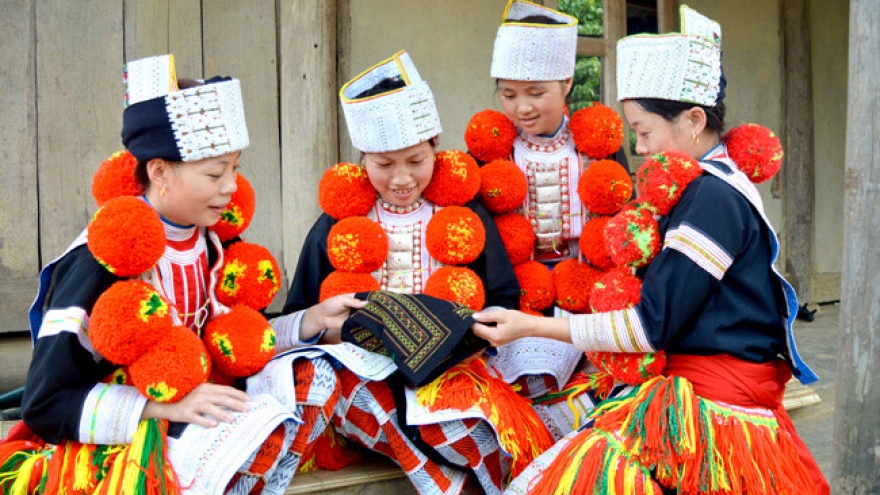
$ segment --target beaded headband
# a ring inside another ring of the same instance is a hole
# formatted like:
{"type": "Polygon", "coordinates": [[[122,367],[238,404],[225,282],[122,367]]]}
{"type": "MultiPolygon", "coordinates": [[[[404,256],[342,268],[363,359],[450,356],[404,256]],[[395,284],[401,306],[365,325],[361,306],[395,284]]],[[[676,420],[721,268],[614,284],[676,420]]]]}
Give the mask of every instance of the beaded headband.
{"type": "Polygon", "coordinates": [[[548,81],[563,80],[573,76],[575,67],[578,30],[577,19],[549,8],[524,1],[510,0],[503,16],[503,22],[496,35],[490,74],[491,78],[528,81],[548,81]],[[560,24],[545,24],[530,22],[518,22],[531,15],[546,16],[560,24]]]}
{"type": "Polygon", "coordinates": [[[175,72],[173,55],[168,54],[129,62],[124,68],[125,98],[125,110],[123,116],[122,142],[139,161],[160,158],[172,161],[193,161],[222,155],[246,148],[249,142],[242,101],[240,85],[238,79],[214,77],[202,85],[180,90],[175,72]]]}

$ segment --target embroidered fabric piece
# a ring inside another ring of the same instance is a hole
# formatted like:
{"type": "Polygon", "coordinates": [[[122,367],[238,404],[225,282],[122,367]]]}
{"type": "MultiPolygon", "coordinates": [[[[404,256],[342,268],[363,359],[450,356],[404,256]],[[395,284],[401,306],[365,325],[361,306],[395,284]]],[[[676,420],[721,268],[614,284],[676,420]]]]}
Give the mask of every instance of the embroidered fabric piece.
{"type": "Polygon", "coordinates": [[[682,5],[682,33],[662,35],[637,35],[624,38],[619,41],[617,47],[618,62],[617,71],[618,99],[653,98],[694,103],[711,107],[715,105],[721,86],[721,30],[719,24],[682,5]]]}
{"type": "Polygon", "coordinates": [[[125,65],[123,72],[123,80],[125,88],[125,107],[147,100],[164,96],[172,92],[178,91],[178,84],[175,69],[173,55],[168,54],[135,60],[125,65]]]}
{"type": "Polygon", "coordinates": [[[343,86],[340,91],[340,98],[352,145],[361,152],[383,152],[399,150],[421,143],[440,134],[442,130],[432,91],[426,82],[422,80],[406,51],[401,51],[367,70],[343,86]],[[358,98],[359,94],[373,87],[384,79],[401,79],[405,85],[400,88],[376,95],[358,98]]]}
{"type": "Polygon", "coordinates": [[[667,233],[664,242],[664,248],[675,249],[683,254],[718,280],[722,278],[733,261],[732,257],[720,246],[702,232],[690,225],[684,223],[667,233]]]}
{"type": "Polygon", "coordinates": [[[183,161],[193,161],[221,155],[245,148],[250,144],[245,122],[239,80],[230,80],[191,88],[165,96],[166,108],[174,135],[183,161]]]}
{"type": "Polygon", "coordinates": [[[405,377],[414,385],[420,386],[431,381],[443,372],[487,346],[487,342],[475,336],[470,329],[474,322],[471,316],[474,311],[463,305],[421,294],[397,294],[386,291],[357,293],[356,297],[369,302],[365,307],[357,311],[342,325],[342,340],[356,345],[362,348],[391,358],[405,377]]]}
{"type": "Polygon", "coordinates": [[[569,323],[573,346],[583,351],[600,351],[633,353],[656,352],[648,338],[638,312],[633,308],[602,313],[571,315],[569,323]]]}
{"type": "Polygon", "coordinates": [[[87,394],[83,407],[84,412],[80,420],[78,441],[84,443],[114,445],[131,443],[140,421],[142,412],[147,400],[134,387],[110,384],[98,383],[87,394]]]}
{"type": "Polygon", "coordinates": [[[399,213],[389,211],[381,207],[381,200],[377,200],[377,205],[368,213],[369,218],[378,222],[387,233],[389,244],[389,254],[383,266],[372,274],[379,281],[381,289],[398,293],[413,294],[421,293],[425,283],[434,271],[443,265],[431,257],[427,249],[427,244],[423,241],[428,223],[436,209],[433,203],[425,201],[417,208],[409,212],[399,213]]]}
{"type": "Polygon", "coordinates": [[[578,32],[577,19],[549,8],[528,2],[510,0],[503,17],[503,23],[499,28],[496,36],[490,73],[492,78],[532,81],[550,81],[566,79],[574,75],[578,32]],[[515,22],[530,15],[541,15],[551,18],[563,24],[540,24],[515,22]]]}

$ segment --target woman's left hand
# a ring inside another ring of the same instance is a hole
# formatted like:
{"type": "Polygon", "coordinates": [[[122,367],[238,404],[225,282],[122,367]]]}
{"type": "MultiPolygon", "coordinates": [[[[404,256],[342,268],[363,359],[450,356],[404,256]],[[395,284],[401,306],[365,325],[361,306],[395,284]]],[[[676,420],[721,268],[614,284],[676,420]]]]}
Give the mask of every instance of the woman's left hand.
{"type": "Polygon", "coordinates": [[[474,334],[486,340],[495,348],[520,338],[529,337],[544,337],[566,342],[571,342],[567,318],[553,318],[531,315],[513,310],[496,311],[475,313],[471,316],[478,322],[473,325],[474,334]]]}

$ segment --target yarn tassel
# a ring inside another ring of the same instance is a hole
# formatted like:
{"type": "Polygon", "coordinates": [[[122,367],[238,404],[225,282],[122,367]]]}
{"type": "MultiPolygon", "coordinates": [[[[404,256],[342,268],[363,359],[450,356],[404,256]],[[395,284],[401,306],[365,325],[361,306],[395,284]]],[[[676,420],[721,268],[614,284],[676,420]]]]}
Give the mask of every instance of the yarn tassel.
{"type": "Polygon", "coordinates": [[[313,443],[308,446],[302,460],[299,472],[306,472],[318,469],[337,471],[361,460],[361,454],[350,445],[347,440],[339,435],[329,424],[313,443]]]}
{"type": "Polygon", "coordinates": [[[155,419],[141,420],[131,444],[114,459],[105,478],[99,484],[95,493],[102,495],[118,494],[123,495],[175,495],[181,493],[181,488],[174,472],[166,457],[167,447],[167,422],[155,419]]]}
{"type": "Polygon", "coordinates": [[[42,493],[42,485],[46,470],[46,456],[40,445],[30,441],[11,441],[0,444],[0,492],[4,495],[28,495],[32,493],[42,493]]]}
{"type": "Polygon", "coordinates": [[[553,445],[554,441],[551,434],[532,408],[530,400],[517,394],[515,389],[502,380],[491,375],[484,360],[481,358],[458,364],[430,383],[417,390],[418,401],[432,411],[448,409],[464,411],[475,406],[482,411],[496,430],[501,446],[512,457],[511,476],[516,477],[531,461],[553,445]]]}

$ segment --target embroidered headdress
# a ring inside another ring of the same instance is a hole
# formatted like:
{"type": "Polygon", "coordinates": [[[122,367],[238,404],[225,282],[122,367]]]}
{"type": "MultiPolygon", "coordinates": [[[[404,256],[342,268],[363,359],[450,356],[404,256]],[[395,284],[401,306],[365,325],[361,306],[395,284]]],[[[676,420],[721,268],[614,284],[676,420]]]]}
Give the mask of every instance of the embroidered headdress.
{"type": "Polygon", "coordinates": [[[621,39],[617,45],[617,83],[618,99],[651,98],[679,101],[714,107],[723,95],[721,56],[721,25],[682,4],[681,8],[682,32],[662,35],[635,35],[621,39]]]}
{"type": "Polygon", "coordinates": [[[550,81],[566,79],[574,75],[578,30],[578,19],[549,8],[524,1],[511,0],[504,13],[502,24],[497,31],[490,74],[492,78],[531,81],[550,81]],[[533,15],[548,18],[554,23],[544,23],[534,20],[533,15]]]}
{"type": "Polygon", "coordinates": [[[193,161],[221,155],[246,148],[249,142],[242,101],[240,84],[237,79],[215,77],[198,86],[179,90],[173,55],[162,55],[129,62],[124,69],[126,108],[123,115],[122,141],[126,148],[139,160],[161,158],[172,161],[193,161]]]}
{"type": "Polygon", "coordinates": [[[432,91],[422,79],[406,51],[401,51],[365,71],[344,85],[340,91],[340,97],[352,145],[362,152],[383,152],[399,150],[421,143],[439,135],[442,131],[432,91]]]}

